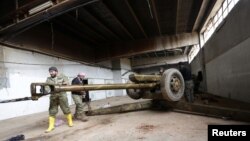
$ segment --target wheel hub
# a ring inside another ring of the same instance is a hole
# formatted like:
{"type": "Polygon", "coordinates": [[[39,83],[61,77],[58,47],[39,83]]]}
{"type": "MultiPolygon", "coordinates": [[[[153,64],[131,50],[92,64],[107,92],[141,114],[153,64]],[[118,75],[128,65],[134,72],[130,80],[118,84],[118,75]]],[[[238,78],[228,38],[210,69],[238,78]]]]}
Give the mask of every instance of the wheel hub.
{"type": "Polygon", "coordinates": [[[170,84],[171,86],[171,90],[175,93],[176,93],[180,90],[181,86],[181,82],[179,78],[175,76],[172,76],[170,84]]]}

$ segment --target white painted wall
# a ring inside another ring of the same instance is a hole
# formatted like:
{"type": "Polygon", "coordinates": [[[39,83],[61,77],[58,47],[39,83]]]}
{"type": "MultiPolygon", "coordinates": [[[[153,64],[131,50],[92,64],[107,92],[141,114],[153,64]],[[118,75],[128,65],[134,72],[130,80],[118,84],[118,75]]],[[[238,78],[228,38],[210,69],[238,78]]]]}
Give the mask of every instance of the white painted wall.
{"type": "MultiPolygon", "coordinates": [[[[78,63],[44,55],[27,51],[19,50],[0,46],[0,100],[5,100],[17,98],[27,97],[31,97],[30,90],[30,84],[33,82],[45,82],[47,77],[49,76],[48,69],[50,66],[54,66],[58,67],[59,72],[61,72],[68,76],[71,80],[80,72],[85,72],[90,84],[107,83],[113,83],[113,74],[112,70],[103,68],[83,65],[78,63]]],[[[8,103],[0,104],[0,120],[6,119],[14,117],[36,113],[40,112],[47,111],[49,106],[49,96],[45,96],[36,101],[27,101],[8,103]]],[[[101,99],[115,95],[113,91],[91,91],[90,96],[92,100],[96,100],[101,99]]],[[[69,91],[68,96],[70,104],[73,104],[69,91]]]]}

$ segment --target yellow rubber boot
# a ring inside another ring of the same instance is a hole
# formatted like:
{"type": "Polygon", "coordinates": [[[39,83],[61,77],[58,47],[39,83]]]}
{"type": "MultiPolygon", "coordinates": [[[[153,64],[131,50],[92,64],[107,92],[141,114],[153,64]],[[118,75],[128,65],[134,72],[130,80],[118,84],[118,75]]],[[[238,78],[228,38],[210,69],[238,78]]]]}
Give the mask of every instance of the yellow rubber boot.
{"type": "Polygon", "coordinates": [[[72,115],[71,114],[67,114],[66,116],[68,121],[68,124],[71,128],[73,126],[72,115]]]}
{"type": "Polygon", "coordinates": [[[54,130],[55,121],[55,117],[50,116],[49,119],[49,126],[47,130],[45,132],[47,133],[53,130],[54,130]]]}

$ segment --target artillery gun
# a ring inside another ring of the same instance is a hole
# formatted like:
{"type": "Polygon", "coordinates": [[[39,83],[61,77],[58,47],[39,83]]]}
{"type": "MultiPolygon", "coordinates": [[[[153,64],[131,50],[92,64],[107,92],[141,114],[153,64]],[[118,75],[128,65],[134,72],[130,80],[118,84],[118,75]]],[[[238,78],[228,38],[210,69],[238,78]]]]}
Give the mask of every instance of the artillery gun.
{"type": "Polygon", "coordinates": [[[52,85],[45,83],[32,83],[31,86],[31,99],[33,100],[37,100],[41,97],[46,95],[51,94],[68,91],[80,91],[103,90],[107,90],[126,89],[127,94],[130,98],[135,99],[145,98],[146,99],[155,99],[171,101],[179,101],[182,97],[184,93],[185,83],[182,74],[176,69],[172,68],[167,70],[161,75],[148,75],[132,74],[129,76],[129,80],[131,80],[127,83],[115,84],[99,84],[77,85],[52,85]],[[45,91],[46,86],[47,87],[51,88],[49,92],[45,91]]]}

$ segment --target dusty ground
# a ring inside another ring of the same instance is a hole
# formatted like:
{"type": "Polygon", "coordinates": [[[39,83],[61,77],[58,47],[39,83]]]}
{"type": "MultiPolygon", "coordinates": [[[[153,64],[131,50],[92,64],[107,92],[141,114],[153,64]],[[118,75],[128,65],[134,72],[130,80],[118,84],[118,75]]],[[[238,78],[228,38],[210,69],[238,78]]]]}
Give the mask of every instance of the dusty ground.
{"type": "MultiPolygon", "coordinates": [[[[141,141],[161,141],[165,140],[172,141],[207,141],[207,124],[248,124],[246,123],[237,121],[227,120],[209,117],[185,114],[167,111],[155,111],[147,110],[145,111],[141,111],[118,114],[94,116],[89,117],[89,121],[87,122],[74,121],[74,127],[68,127],[64,117],[61,112],[56,119],[63,120],[62,125],[59,125],[55,130],[50,133],[44,133],[48,126],[47,119],[48,114],[47,112],[0,121],[0,141],[21,134],[25,135],[26,140],[31,141],[81,141],[132,141],[136,140],[141,141]]],[[[109,103],[111,106],[130,102],[139,102],[126,97],[116,97],[112,98],[109,98],[105,100],[95,101],[90,104],[95,108],[99,108],[109,103]]]]}

